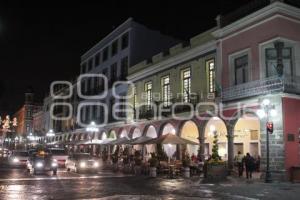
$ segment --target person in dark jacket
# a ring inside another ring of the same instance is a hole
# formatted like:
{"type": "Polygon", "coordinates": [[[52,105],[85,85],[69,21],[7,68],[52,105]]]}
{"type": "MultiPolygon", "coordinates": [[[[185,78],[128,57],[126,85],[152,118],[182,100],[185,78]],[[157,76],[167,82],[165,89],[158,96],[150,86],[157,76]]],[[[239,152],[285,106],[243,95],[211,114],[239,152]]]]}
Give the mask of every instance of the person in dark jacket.
{"type": "Polygon", "coordinates": [[[247,153],[244,160],[245,164],[246,171],[246,175],[247,179],[252,178],[252,173],[255,169],[255,159],[248,153],[247,153]]]}

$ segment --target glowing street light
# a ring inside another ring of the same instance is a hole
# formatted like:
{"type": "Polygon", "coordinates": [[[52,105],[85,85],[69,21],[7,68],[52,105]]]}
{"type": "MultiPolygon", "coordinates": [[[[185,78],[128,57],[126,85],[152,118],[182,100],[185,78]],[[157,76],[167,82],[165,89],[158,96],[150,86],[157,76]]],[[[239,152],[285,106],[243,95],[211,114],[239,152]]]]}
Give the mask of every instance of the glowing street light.
{"type": "Polygon", "coordinates": [[[265,181],[266,183],[270,183],[272,181],[271,176],[269,164],[269,134],[271,134],[269,127],[270,127],[270,124],[272,124],[272,132],[273,130],[273,123],[269,120],[270,116],[274,118],[277,114],[277,112],[275,108],[275,105],[271,104],[270,100],[268,99],[264,99],[262,102],[261,109],[257,110],[257,114],[261,119],[266,118],[266,147],[267,153],[266,151],[267,157],[266,170],[265,181]]]}

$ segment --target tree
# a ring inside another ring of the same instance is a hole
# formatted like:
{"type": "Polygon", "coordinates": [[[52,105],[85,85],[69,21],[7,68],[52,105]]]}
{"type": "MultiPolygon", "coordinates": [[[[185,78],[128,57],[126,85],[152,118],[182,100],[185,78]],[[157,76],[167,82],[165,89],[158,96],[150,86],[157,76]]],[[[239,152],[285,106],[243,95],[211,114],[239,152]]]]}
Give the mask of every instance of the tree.
{"type": "Polygon", "coordinates": [[[215,161],[219,161],[221,160],[219,155],[218,152],[219,147],[218,146],[218,136],[216,130],[214,133],[213,147],[212,150],[212,160],[215,161]]]}

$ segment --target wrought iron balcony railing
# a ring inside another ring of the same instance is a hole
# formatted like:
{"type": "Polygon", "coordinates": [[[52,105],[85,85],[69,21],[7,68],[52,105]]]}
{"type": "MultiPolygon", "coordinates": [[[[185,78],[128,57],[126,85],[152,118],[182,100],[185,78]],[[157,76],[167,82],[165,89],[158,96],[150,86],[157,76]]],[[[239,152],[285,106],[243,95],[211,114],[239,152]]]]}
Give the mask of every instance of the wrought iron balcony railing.
{"type": "Polygon", "coordinates": [[[296,76],[289,76],[285,75],[282,77],[271,77],[259,80],[249,82],[226,88],[222,90],[222,101],[228,101],[246,98],[260,95],[273,94],[271,93],[282,92],[300,94],[300,77],[296,76]]]}

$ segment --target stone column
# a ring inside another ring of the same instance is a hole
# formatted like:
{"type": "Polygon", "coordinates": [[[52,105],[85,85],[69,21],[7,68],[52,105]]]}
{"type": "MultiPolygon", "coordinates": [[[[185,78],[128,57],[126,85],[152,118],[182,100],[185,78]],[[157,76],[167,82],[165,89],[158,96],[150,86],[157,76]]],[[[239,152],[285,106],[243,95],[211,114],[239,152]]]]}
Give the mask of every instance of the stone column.
{"type": "Polygon", "coordinates": [[[198,157],[200,157],[203,162],[205,159],[205,127],[198,127],[198,130],[200,130],[199,133],[199,138],[198,136],[199,144],[198,157]]]}
{"type": "MultiPolygon", "coordinates": [[[[281,95],[273,95],[275,96],[265,97],[270,100],[273,105],[274,103],[277,113],[277,117],[269,117],[269,121],[272,121],[274,125],[274,129],[273,133],[269,135],[269,153],[270,157],[269,159],[271,175],[272,180],[276,181],[277,180],[285,180],[286,178],[285,161],[284,144],[283,121],[281,95]]],[[[265,175],[266,163],[266,119],[264,118],[260,120],[260,127],[261,155],[261,166],[260,166],[262,173],[262,179],[265,175]]]]}
{"type": "Polygon", "coordinates": [[[227,125],[227,132],[228,148],[228,169],[230,173],[231,173],[234,167],[234,126],[233,128],[231,124],[229,125],[227,125]]]}

